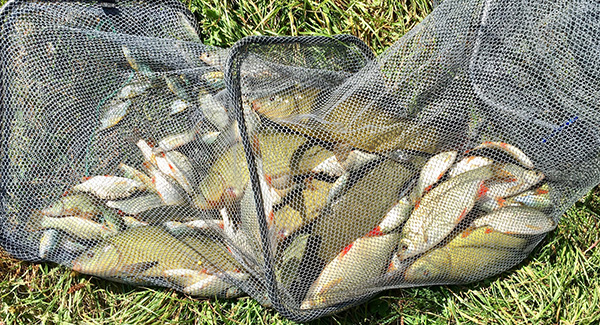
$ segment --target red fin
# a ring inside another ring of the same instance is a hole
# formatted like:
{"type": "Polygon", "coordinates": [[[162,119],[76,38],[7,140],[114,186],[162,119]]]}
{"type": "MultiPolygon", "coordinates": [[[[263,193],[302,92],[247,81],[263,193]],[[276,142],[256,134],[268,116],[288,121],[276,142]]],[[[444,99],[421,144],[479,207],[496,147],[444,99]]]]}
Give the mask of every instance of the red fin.
{"type": "Polygon", "coordinates": [[[272,187],[272,177],[270,175],[266,174],[265,173],[265,177],[264,175],[266,183],[271,187],[272,187]]]}
{"type": "Polygon", "coordinates": [[[473,228],[469,227],[471,228],[467,228],[466,230],[461,233],[461,237],[464,238],[468,237],[471,234],[473,230],[473,228]]]}
{"type": "Polygon", "coordinates": [[[535,191],[535,195],[542,195],[550,193],[548,192],[550,191],[540,188],[539,188],[535,191]]]}
{"type": "Polygon", "coordinates": [[[468,214],[469,210],[465,208],[461,213],[459,217],[458,217],[455,222],[457,225],[460,221],[464,219],[464,217],[468,214]]]}
{"type": "Polygon", "coordinates": [[[373,237],[386,235],[380,230],[382,229],[378,226],[376,227],[368,233],[367,233],[366,237],[373,237]]]}
{"type": "Polygon", "coordinates": [[[420,203],[420,199],[418,199],[415,204],[414,207],[415,210],[419,207],[420,203]]]}
{"type": "Polygon", "coordinates": [[[274,223],[274,213],[272,209],[271,211],[267,217],[267,224],[269,228],[272,227],[273,227],[274,223]]]}
{"type": "Polygon", "coordinates": [[[500,197],[501,198],[497,198],[496,200],[499,207],[503,207],[506,203],[506,200],[500,197]]]}
{"type": "Polygon", "coordinates": [[[484,232],[487,234],[489,234],[493,232],[493,229],[489,227],[487,228],[486,228],[484,232]]]}
{"type": "Polygon", "coordinates": [[[481,182],[477,195],[477,197],[478,199],[484,196],[489,190],[489,189],[485,184],[485,182],[481,182]]]}
{"type": "Polygon", "coordinates": [[[352,247],[353,245],[353,243],[350,244],[344,248],[340,254],[340,258],[341,257],[345,256],[352,247]]]}

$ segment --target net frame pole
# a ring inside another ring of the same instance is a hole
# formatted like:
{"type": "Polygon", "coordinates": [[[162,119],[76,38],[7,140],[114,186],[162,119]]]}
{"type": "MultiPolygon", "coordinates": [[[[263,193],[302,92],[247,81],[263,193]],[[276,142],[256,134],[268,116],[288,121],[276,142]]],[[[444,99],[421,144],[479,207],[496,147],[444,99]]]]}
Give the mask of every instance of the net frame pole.
{"type": "Polygon", "coordinates": [[[352,35],[343,34],[332,37],[320,36],[299,36],[285,37],[251,36],[243,38],[234,44],[230,49],[224,69],[224,75],[225,87],[229,98],[229,102],[232,106],[232,115],[238,124],[250,177],[250,184],[253,190],[264,262],[264,271],[267,294],[274,308],[283,316],[294,321],[305,321],[319,317],[330,311],[338,310],[339,306],[316,310],[311,310],[299,313],[291,310],[281,303],[277,290],[277,284],[273,265],[269,234],[264,207],[264,202],[260,185],[258,166],[254,156],[243,111],[241,91],[241,66],[253,48],[266,45],[289,44],[293,43],[317,45],[341,43],[355,45],[367,61],[375,60],[375,54],[363,41],[352,35]]]}

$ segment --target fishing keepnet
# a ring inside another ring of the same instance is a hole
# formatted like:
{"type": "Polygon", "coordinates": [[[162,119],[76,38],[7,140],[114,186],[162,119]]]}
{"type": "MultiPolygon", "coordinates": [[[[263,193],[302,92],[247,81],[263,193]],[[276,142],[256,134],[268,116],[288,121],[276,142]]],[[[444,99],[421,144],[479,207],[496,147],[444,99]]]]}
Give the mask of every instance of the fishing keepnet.
{"type": "Polygon", "coordinates": [[[227,50],[203,45],[193,16],[178,1],[10,1],[0,13],[1,200],[0,245],[13,256],[28,261],[52,261],[84,273],[126,283],[171,287],[193,296],[230,298],[247,294],[291,319],[305,321],[328,315],[364,301],[385,289],[430,285],[471,283],[500,273],[520,263],[557,224],[566,209],[599,182],[600,6],[596,1],[504,1],[446,0],[416,27],[377,57],[357,38],[346,35],[331,37],[247,37],[227,50]]]}

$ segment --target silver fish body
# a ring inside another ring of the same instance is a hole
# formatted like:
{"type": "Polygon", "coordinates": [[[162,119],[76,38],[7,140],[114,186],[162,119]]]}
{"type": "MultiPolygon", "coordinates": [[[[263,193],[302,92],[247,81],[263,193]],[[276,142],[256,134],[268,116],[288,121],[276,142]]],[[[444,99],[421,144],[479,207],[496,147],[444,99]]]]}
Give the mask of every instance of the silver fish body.
{"type": "Polygon", "coordinates": [[[145,211],[153,209],[164,205],[163,201],[159,195],[155,194],[146,194],[148,195],[139,196],[123,200],[115,201],[107,201],[106,206],[119,210],[126,214],[132,215],[136,215],[145,211]]]}
{"type": "Polygon", "coordinates": [[[103,116],[100,122],[100,130],[104,130],[112,127],[118,124],[125,116],[128,112],[129,108],[132,103],[130,100],[122,101],[118,100],[114,100],[109,102],[108,107],[103,116]]]}
{"type": "Polygon", "coordinates": [[[95,176],[72,188],[76,191],[90,193],[101,199],[110,200],[120,199],[128,197],[136,192],[145,190],[145,185],[137,181],[127,178],[112,176],[95,176]]]}
{"type": "Polygon", "coordinates": [[[452,178],[461,174],[468,171],[481,167],[492,164],[493,160],[485,157],[475,156],[470,156],[464,158],[453,166],[448,172],[448,177],[452,178]]]}
{"type": "Polygon", "coordinates": [[[436,155],[429,159],[422,169],[418,180],[412,195],[413,203],[419,200],[423,193],[427,191],[443,177],[446,172],[453,164],[458,154],[456,151],[451,151],[447,152],[443,152],[436,155]]]}
{"type": "Polygon", "coordinates": [[[467,172],[446,181],[436,187],[424,196],[413,211],[403,228],[401,245],[398,255],[402,260],[426,251],[444,239],[471,210],[477,201],[485,192],[484,181],[493,176],[493,169],[488,165],[480,168],[467,172]]]}
{"type": "Polygon", "coordinates": [[[419,258],[406,269],[404,278],[406,282],[416,284],[445,283],[459,283],[472,282],[502,271],[519,262],[528,254],[527,249],[528,239],[500,233],[486,227],[482,227],[474,230],[468,229],[454,238],[445,246],[435,249],[419,258]]]}
{"type": "Polygon", "coordinates": [[[346,248],[324,268],[318,278],[311,286],[301,306],[301,309],[320,308],[349,299],[367,289],[369,282],[385,273],[389,264],[390,258],[399,240],[400,234],[389,234],[381,236],[360,238],[346,248]]]}
{"type": "Polygon", "coordinates": [[[481,227],[486,226],[491,228],[496,231],[508,234],[529,235],[537,235],[546,233],[552,230],[556,227],[555,221],[548,215],[536,209],[526,207],[514,206],[505,206],[473,221],[474,227],[481,227]]]}
{"type": "Polygon", "coordinates": [[[486,148],[490,148],[500,150],[508,154],[516,160],[526,168],[533,169],[534,165],[530,158],[524,154],[524,152],[518,148],[512,145],[502,142],[498,142],[486,141],[481,144],[477,147],[470,151],[474,151],[480,149],[486,148]]]}
{"type": "Polygon", "coordinates": [[[60,240],[60,234],[57,230],[53,229],[46,229],[43,233],[40,239],[38,256],[43,259],[47,258],[55,250],[57,245],[60,240]]]}

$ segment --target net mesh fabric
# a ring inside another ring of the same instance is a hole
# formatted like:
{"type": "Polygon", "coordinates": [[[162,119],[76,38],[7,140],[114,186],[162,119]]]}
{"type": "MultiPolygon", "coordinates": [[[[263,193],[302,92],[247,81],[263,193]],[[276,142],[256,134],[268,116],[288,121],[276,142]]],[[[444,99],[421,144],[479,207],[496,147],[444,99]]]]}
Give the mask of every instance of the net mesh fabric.
{"type": "Polygon", "coordinates": [[[330,314],[359,303],[385,289],[427,285],[469,283],[503,272],[522,261],[558,222],[562,213],[598,181],[598,99],[599,5],[592,1],[530,1],[517,3],[445,0],[420,24],[378,57],[354,37],[249,37],[241,40],[228,50],[202,45],[193,16],[177,1],[120,1],[115,5],[86,2],[10,1],[0,15],[2,138],[2,213],[0,221],[2,248],[22,260],[57,262],[78,271],[122,282],[172,287],[191,295],[235,297],[246,293],[292,319],[304,321],[330,314]]]}

